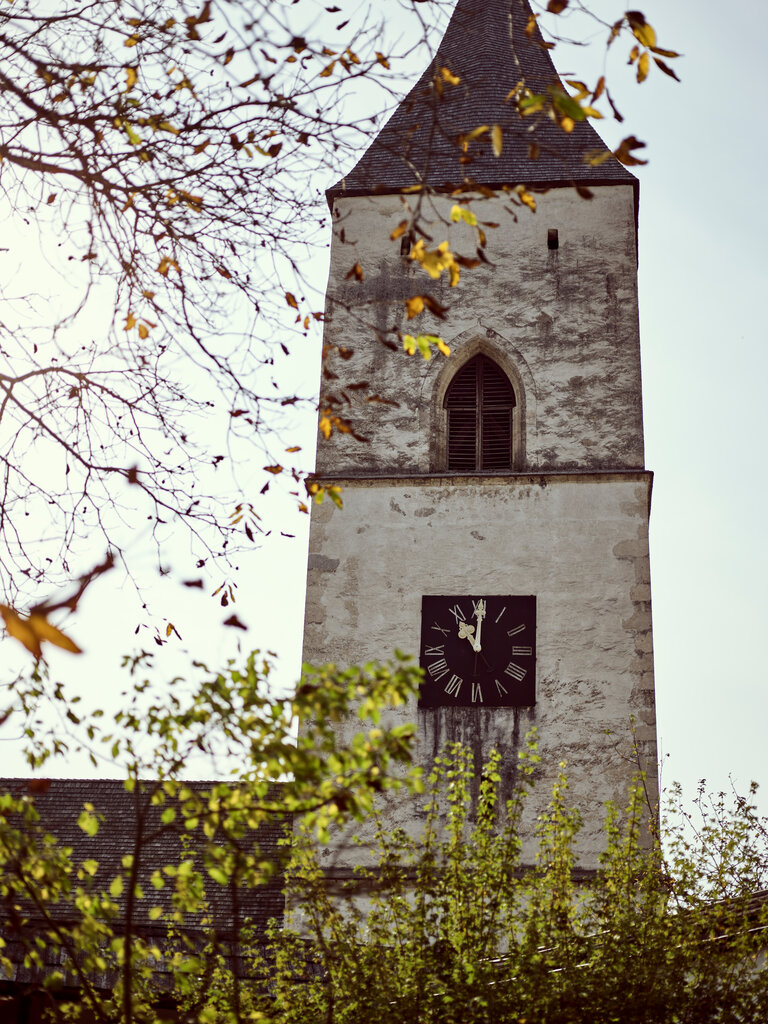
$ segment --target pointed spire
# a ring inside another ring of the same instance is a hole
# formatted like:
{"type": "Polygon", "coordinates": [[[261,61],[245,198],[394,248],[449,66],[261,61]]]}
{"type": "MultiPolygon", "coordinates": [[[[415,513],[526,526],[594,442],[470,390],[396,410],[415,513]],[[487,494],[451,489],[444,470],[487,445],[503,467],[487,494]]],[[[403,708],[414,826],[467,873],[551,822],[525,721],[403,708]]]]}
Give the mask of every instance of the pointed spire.
{"type": "Polygon", "coordinates": [[[343,193],[368,194],[374,192],[394,193],[420,182],[435,188],[454,188],[468,182],[493,187],[522,184],[535,187],[575,184],[632,183],[637,180],[612,156],[596,168],[583,161],[587,150],[608,150],[589,121],[578,122],[568,134],[544,115],[522,118],[506,97],[521,81],[536,94],[561,81],[537,29],[530,35],[525,32],[532,13],[527,0],[459,0],[432,63],[350,173],[329,192],[329,197],[343,193]],[[490,131],[469,144],[465,155],[456,140],[481,126],[500,125],[502,133],[502,154],[494,156],[490,131]],[[442,72],[443,67],[460,81],[453,85],[442,72]]]}

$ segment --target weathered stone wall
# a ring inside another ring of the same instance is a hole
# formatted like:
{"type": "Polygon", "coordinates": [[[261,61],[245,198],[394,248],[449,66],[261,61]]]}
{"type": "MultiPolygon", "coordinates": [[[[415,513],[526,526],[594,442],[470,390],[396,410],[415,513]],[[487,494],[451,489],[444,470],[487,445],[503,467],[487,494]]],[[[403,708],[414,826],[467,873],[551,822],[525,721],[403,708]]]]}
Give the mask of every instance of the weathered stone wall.
{"type": "MultiPolygon", "coordinates": [[[[349,664],[390,657],[394,649],[418,652],[422,594],[535,594],[537,598],[537,702],[523,710],[459,708],[417,710],[415,703],[393,717],[418,723],[418,759],[427,769],[435,752],[447,741],[462,740],[482,759],[494,745],[502,752],[506,787],[513,785],[518,752],[528,730],[536,725],[541,758],[534,795],[526,812],[526,856],[532,856],[531,838],[537,815],[545,805],[561,760],[566,762],[572,798],[585,820],[578,853],[583,867],[595,867],[602,844],[601,826],[605,800],[623,801],[634,772],[632,721],[644,766],[648,768],[651,796],[656,799],[656,749],[647,528],[651,479],[646,472],[606,472],[474,478],[350,479],[343,483],[343,511],[326,502],[312,511],[304,655],[307,661],[349,664]]],[[[323,855],[343,865],[353,863],[361,854],[339,842],[323,855]]],[[[406,822],[401,800],[389,824],[416,829],[419,823],[418,802],[406,822]]]]}
{"type": "MultiPolygon", "coordinates": [[[[334,234],[326,322],[327,367],[337,376],[324,382],[324,392],[349,396],[355,428],[371,442],[365,445],[340,434],[321,446],[318,462],[319,474],[378,473],[421,473],[443,468],[435,451],[443,410],[434,401],[465,356],[480,346],[511,368],[524,412],[524,445],[516,469],[640,468],[644,465],[636,279],[635,199],[632,185],[594,187],[594,199],[582,200],[573,189],[555,189],[537,197],[538,212],[518,208],[516,221],[503,198],[479,200],[471,205],[481,221],[498,222],[499,228],[486,228],[488,265],[462,271],[460,283],[452,289],[446,280],[432,281],[418,265],[400,256],[400,240],[390,241],[390,232],[404,218],[402,200],[395,196],[340,198],[334,204],[334,234]],[[452,348],[450,360],[392,353],[376,340],[372,327],[384,332],[394,326],[404,332],[440,333],[452,348]],[[426,292],[451,309],[445,322],[427,313],[406,322],[403,300],[426,292]],[[398,403],[397,407],[363,401],[370,390],[398,403]],[[547,248],[547,231],[558,229],[559,249],[547,248]],[[345,277],[356,262],[363,268],[363,281],[345,277]],[[334,356],[333,345],[355,350],[351,359],[334,356]],[[367,381],[371,386],[357,391],[348,386],[367,381]]],[[[467,224],[450,224],[451,198],[426,200],[423,215],[436,245],[448,238],[454,251],[474,256],[477,235],[467,224]]]]}

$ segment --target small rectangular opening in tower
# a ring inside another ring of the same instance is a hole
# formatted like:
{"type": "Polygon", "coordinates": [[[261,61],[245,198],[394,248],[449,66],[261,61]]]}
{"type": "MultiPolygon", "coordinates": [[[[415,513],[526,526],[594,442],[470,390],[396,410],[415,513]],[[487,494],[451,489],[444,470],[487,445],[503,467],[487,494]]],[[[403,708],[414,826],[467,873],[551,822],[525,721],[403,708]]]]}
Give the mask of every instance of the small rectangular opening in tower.
{"type": "Polygon", "coordinates": [[[548,248],[551,250],[557,250],[559,247],[559,236],[558,229],[554,228],[548,229],[547,242],[548,248]]]}

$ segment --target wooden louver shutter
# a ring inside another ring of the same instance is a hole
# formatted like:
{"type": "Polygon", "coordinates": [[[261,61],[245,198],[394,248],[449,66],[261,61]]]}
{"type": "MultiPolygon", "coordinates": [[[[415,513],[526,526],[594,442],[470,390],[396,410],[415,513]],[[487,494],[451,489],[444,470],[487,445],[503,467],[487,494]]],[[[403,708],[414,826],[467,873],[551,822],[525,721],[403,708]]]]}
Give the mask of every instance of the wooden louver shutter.
{"type": "Polygon", "coordinates": [[[512,413],[515,403],[514,391],[505,373],[491,360],[481,354],[469,361],[457,374],[448,389],[445,400],[448,420],[447,454],[447,469],[461,472],[507,470],[512,468],[512,413]]]}

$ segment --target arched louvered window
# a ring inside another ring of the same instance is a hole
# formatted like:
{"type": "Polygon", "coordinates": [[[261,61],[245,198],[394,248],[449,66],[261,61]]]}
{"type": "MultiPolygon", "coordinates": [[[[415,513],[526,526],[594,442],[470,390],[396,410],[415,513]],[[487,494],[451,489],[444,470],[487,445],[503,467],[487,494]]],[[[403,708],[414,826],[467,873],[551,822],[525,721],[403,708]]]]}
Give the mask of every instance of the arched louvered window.
{"type": "Polygon", "coordinates": [[[511,469],[513,465],[513,412],[516,402],[514,391],[506,375],[497,364],[484,355],[478,355],[466,363],[455,376],[446,393],[444,403],[447,413],[447,466],[448,470],[492,472],[511,469]]]}

